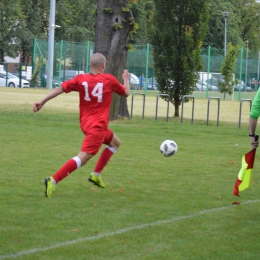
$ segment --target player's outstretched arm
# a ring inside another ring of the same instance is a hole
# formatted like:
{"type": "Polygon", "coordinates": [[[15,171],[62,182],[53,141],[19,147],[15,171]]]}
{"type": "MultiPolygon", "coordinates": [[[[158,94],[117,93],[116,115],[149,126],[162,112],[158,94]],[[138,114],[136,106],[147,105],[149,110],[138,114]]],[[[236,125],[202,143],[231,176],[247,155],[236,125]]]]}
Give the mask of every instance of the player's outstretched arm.
{"type": "Polygon", "coordinates": [[[128,97],[130,93],[130,87],[129,83],[130,79],[130,75],[128,71],[129,70],[124,70],[124,71],[122,75],[124,81],[123,85],[125,86],[126,90],[126,91],[125,95],[122,96],[128,97]]]}
{"type": "Polygon", "coordinates": [[[60,85],[60,87],[55,89],[51,92],[44,98],[41,101],[34,103],[33,110],[35,112],[39,111],[47,101],[56,97],[64,92],[64,90],[60,85]]]}
{"type": "Polygon", "coordinates": [[[249,129],[250,143],[252,147],[253,148],[251,149],[258,148],[259,142],[258,140],[255,140],[255,133],[257,125],[257,121],[259,121],[250,117],[249,120],[249,129]]]}

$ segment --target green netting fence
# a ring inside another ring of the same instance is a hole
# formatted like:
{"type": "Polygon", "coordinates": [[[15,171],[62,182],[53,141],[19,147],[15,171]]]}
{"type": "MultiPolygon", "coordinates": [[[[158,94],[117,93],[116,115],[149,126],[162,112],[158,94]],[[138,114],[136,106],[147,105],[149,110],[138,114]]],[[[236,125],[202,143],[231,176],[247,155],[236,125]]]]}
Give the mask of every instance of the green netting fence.
{"type": "MultiPolygon", "coordinates": [[[[54,52],[53,77],[54,85],[66,80],[70,77],[83,72],[86,73],[89,71],[89,58],[92,53],[94,48],[94,44],[90,42],[82,43],[76,43],[61,41],[59,42],[55,42],[54,47],[54,52]]],[[[32,63],[32,70],[34,74],[37,69],[39,70],[39,79],[41,87],[46,87],[46,79],[50,72],[47,67],[48,51],[48,42],[43,40],[35,39],[34,43],[32,63]]]]}
{"type": "MultiPolygon", "coordinates": [[[[89,59],[94,50],[94,43],[89,41],[82,43],[61,41],[59,42],[55,42],[54,48],[53,81],[55,85],[77,74],[82,72],[86,73],[89,72],[89,59]]],[[[159,89],[154,72],[154,63],[152,46],[148,44],[146,45],[134,45],[133,50],[128,51],[127,60],[127,69],[139,78],[143,74],[145,78],[145,90],[153,89],[152,87],[154,86],[159,89]]],[[[258,89],[259,85],[259,61],[260,59],[258,51],[254,51],[241,47],[238,53],[235,69],[234,78],[241,80],[245,85],[250,86],[253,91],[258,89]]],[[[202,72],[199,73],[200,78],[203,82],[208,81],[209,87],[213,85],[217,85],[217,78],[221,77],[220,73],[221,67],[224,57],[224,49],[208,48],[201,49],[201,55],[203,63],[203,67],[202,72]]],[[[34,43],[32,59],[32,75],[38,70],[38,79],[37,86],[46,87],[46,82],[47,76],[50,73],[47,66],[48,52],[48,41],[38,39],[34,39],[34,43]]],[[[2,67],[0,63],[0,71],[1,67],[12,72],[12,65],[4,64],[2,67]]],[[[132,84],[132,88],[137,88],[138,86],[132,84]]],[[[21,64],[17,66],[21,69],[21,64]]]]}

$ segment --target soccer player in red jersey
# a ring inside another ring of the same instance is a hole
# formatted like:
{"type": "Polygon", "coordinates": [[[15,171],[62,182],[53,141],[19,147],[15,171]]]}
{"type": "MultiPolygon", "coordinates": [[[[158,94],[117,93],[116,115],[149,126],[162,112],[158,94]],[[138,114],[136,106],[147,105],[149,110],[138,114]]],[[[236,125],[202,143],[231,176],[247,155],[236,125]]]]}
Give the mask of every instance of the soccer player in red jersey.
{"type": "Polygon", "coordinates": [[[48,177],[44,179],[45,191],[45,196],[50,198],[53,191],[56,187],[57,183],[66,177],[78,168],[84,165],[95,155],[96,155],[103,144],[107,145],[101,154],[93,171],[89,177],[89,181],[102,188],[106,187],[101,178],[101,173],[113,154],[116,152],[120,145],[120,140],[108,127],[109,115],[113,92],[125,97],[129,96],[130,91],[129,82],[130,75],[125,69],[122,76],[124,81],[123,85],[119,83],[117,79],[113,75],[104,73],[106,62],[105,57],[99,53],[94,53],[90,59],[90,66],[91,72],[87,74],[80,74],[72,79],[62,83],[60,87],[55,89],[40,101],[35,103],[33,107],[33,111],[36,112],[40,110],[47,101],[56,97],[64,92],[67,93],[74,91],[79,93],[80,127],[85,136],[79,154],[65,163],[52,177],[48,177]]]}

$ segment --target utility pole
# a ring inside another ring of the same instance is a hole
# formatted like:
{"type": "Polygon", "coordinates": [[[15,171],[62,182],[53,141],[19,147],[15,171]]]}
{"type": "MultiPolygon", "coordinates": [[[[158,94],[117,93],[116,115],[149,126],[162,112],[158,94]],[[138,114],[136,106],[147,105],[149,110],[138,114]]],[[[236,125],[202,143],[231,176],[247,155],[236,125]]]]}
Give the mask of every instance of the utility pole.
{"type": "Polygon", "coordinates": [[[248,75],[247,77],[248,67],[248,46],[249,42],[247,39],[246,44],[246,66],[245,70],[246,68],[245,75],[245,90],[246,92],[247,83],[247,79],[248,75]]]}
{"type": "Polygon", "coordinates": [[[226,56],[227,48],[227,20],[229,13],[228,11],[225,11],[221,13],[224,15],[225,20],[225,24],[224,37],[224,56],[226,56]]]}
{"type": "Polygon", "coordinates": [[[50,13],[49,28],[48,47],[48,52],[47,71],[47,83],[46,88],[48,89],[52,89],[53,83],[52,85],[53,79],[53,70],[54,52],[54,44],[55,26],[55,14],[56,4],[56,0],[51,0],[50,3],[50,13]]]}

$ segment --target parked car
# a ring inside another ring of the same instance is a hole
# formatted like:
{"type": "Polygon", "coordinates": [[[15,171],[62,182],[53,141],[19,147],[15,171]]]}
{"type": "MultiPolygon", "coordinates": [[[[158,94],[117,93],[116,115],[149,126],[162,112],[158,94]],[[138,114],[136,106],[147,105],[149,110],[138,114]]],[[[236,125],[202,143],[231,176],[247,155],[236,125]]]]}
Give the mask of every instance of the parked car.
{"type": "Polygon", "coordinates": [[[59,82],[61,83],[71,79],[75,77],[76,76],[64,76],[66,77],[61,77],[59,81],[57,76],[56,78],[55,76],[54,80],[57,82],[61,81],[59,82]]]}
{"type": "MultiPolygon", "coordinates": [[[[218,91],[218,87],[215,85],[211,84],[211,82],[208,82],[208,90],[213,91],[218,91]]],[[[207,82],[205,81],[203,81],[199,79],[198,82],[199,85],[202,86],[203,86],[201,90],[207,90],[207,82]]]]}
{"type": "Polygon", "coordinates": [[[130,87],[133,89],[138,89],[139,87],[139,79],[135,74],[131,73],[130,73],[130,87]]]}
{"type": "MultiPolygon", "coordinates": [[[[19,79],[20,77],[20,72],[13,72],[12,74],[18,77],[19,79]]],[[[21,78],[26,80],[26,76],[22,75],[21,74],[21,78]]]]}
{"type": "MultiPolygon", "coordinates": [[[[47,84],[47,75],[39,75],[38,78],[38,85],[36,86],[41,87],[45,88],[47,84]]],[[[62,81],[59,82],[59,81],[54,78],[52,81],[53,85],[53,88],[56,88],[60,86],[60,83],[62,83],[62,81]]]]}
{"type": "Polygon", "coordinates": [[[139,80],[137,76],[135,74],[131,73],[130,74],[130,84],[134,85],[138,84],[136,85],[139,85],[139,80]]]}
{"type": "MultiPolygon", "coordinates": [[[[8,72],[8,73],[5,72],[1,72],[0,75],[0,86],[17,87],[19,87],[20,81],[19,77],[16,76],[8,72]]],[[[29,81],[25,80],[26,79],[21,79],[21,88],[29,88],[30,86],[30,85],[29,81]]]]}
{"type": "Polygon", "coordinates": [[[202,85],[198,83],[196,83],[196,90],[201,91],[205,91],[206,89],[206,85],[202,85]]]}
{"type": "Polygon", "coordinates": [[[75,77],[76,76],[64,76],[66,77],[61,77],[59,81],[58,78],[59,77],[55,77],[53,80],[53,87],[56,88],[60,86],[61,84],[62,83],[75,77]]]}
{"type": "Polygon", "coordinates": [[[205,81],[209,83],[210,89],[212,85],[213,86],[212,90],[216,90],[216,86],[218,89],[219,83],[220,82],[224,82],[224,79],[220,77],[216,78],[217,77],[213,77],[205,81]]]}
{"type": "Polygon", "coordinates": [[[253,91],[251,87],[250,86],[246,86],[246,87],[240,84],[238,84],[234,86],[234,91],[239,91],[240,90],[242,92],[252,92],[253,91]]]}
{"type": "Polygon", "coordinates": [[[147,81],[147,83],[156,87],[157,90],[159,88],[158,85],[157,81],[155,77],[151,77],[153,78],[148,78],[147,81]]]}
{"type": "Polygon", "coordinates": [[[151,84],[147,84],[147,90],[157,90],[157,87],[156,86],[151,84]]]}
{"type": "Polygon", "coordinates": [[[251,87],[250,86],[246,86],[245,88],[244,86],[244,91],[247,92],[252,92],[253,91],[251,87]]]}
{"type": "Polygon", "coordinates": [[[70,77],[72,78],[80,74],[84,74],[84,71],[72,70],[61,70],[59,71],[58,72],[57,70],[56,75],[60,75],[62,77],[70,77]]]}
{"type": "Polygon", "coordinates": [[[218,91],[218,87],[214,85],[210,85],[209,88],[210,90],[214,91],[218,91]]]}

